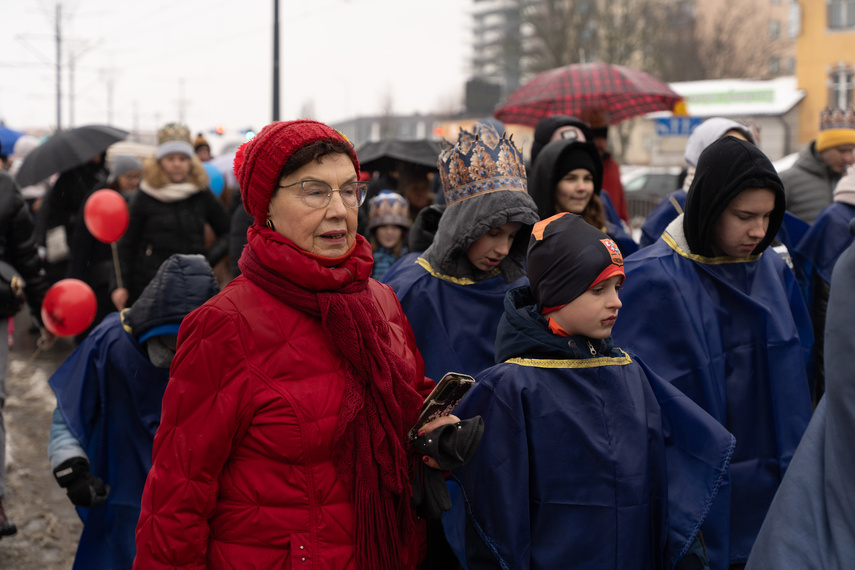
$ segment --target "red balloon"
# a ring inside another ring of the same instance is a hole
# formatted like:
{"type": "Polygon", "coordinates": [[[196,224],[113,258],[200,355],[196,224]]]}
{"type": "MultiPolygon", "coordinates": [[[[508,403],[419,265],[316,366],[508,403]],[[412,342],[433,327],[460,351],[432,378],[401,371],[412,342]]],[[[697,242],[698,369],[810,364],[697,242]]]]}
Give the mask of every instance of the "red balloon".
{"type": "Polygon", "coordinates": [[[84,331],[93,321],[96,315],[97,305],[96,297],[91,287],[84,282],[77,279],[63,279],[51,286],[44,297],[41,308],[41,318],[46,328],[56,336],[65,337],[74,336],[84,331]]]}
{"type": "Polygon", "coordinates": [[[85,224],[90,233],[100,241],[106,243],[113,243],[121,237],[127,228],[129,220],[129,215],[125,199],[116,191],[109,189],[102,189],[95,192],[88,198],[84,207],[84,218],[85,224]]]}

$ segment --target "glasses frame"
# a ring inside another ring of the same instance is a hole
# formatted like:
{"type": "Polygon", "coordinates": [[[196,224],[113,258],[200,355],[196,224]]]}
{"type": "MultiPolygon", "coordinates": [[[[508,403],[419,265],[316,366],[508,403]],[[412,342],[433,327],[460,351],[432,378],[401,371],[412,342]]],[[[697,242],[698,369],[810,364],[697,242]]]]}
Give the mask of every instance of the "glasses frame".
{"type": "MultiPolygon", "coordinates": [[[[301,193],[300,197],[305,204],[311,208],[316,209],[321,209],[329,206],[333,192],[341,192],[342,188],[332,188],[331,185],[324,181],[313,179],[306,179],[287,185],[278,185],[277,188],[289,188],[297,185],[301,185],[301,190],[305,191],[304,184],[310,182],[324,184],[329,188],[324,205],[316,207],[309,204],[304,193],[301,193]]],[[[345,184],[344,186],[354,184],[363,189],[357,205],[352,207],[347,205],[342,198],[342,203],[347,209],[356,210],[364,204],[367,195],[368,185],[368,181],[353,181],[345,184]]]]}

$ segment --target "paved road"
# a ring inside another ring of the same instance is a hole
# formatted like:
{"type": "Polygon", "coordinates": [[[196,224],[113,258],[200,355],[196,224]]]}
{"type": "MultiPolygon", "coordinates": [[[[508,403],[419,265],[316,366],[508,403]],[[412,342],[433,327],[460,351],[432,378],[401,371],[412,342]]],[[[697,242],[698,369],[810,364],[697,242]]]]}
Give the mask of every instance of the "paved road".
{"type": "Polygon", "coordinates": [[[51,471],[47,455],[47,447],[52,412],[55,406],[54,396],[48,384],[49,377],[73,350],[72,341],[60,338],[52,348],[41,353],[28,366],[28,361],[35,351],[35,338],[28,331],[31,322],[26,312],[19,314],[15,321],[16,328],[7,371],[7,400],[3,411],[7,433],[7,491],[4,503],[8,513],[20,529],[16,535],[0,540],[0,570],[66,570],[71,569],[82,525],[73,507],[62,489],[57,485],[51,471]]]}

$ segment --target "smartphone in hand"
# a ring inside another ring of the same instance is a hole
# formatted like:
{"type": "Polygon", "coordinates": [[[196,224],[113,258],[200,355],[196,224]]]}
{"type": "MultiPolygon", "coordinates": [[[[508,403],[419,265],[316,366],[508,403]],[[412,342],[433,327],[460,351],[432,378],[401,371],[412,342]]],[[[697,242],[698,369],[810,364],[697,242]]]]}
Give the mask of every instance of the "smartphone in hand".
{"type": "Polygon", "coordinates": [[[410,439],[415,439],[418,433],[425,424],[436,418],[449,415],[475,382],[474,378],[466,374],[450,372],[445,375],[426,398],[420,415],[416,423],[410,431],[409,435],[410,439]]]}

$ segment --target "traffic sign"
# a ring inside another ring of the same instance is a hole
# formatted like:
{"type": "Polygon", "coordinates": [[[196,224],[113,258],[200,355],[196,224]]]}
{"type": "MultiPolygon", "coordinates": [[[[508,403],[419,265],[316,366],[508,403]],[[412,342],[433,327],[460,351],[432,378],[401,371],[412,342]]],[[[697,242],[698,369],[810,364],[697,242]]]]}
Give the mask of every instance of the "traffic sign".
{"type": "Polygon", "coordinates": [[[702,123],[704,119],[700,117],[680,116],[673,116],[665,118],[658,118],[656,121],[656,131],[658,136],[688,136],[696,127],[702,123]]]}

